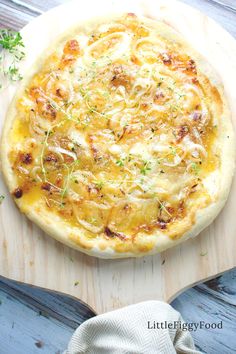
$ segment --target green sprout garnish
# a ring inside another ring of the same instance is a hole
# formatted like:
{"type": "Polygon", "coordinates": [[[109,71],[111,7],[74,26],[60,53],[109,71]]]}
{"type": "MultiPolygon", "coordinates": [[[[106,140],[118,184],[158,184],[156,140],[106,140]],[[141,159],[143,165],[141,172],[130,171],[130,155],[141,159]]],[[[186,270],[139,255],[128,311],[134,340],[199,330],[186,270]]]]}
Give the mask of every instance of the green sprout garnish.
{"type": "Polygon", "coordinates": [[[5,196],[4,195],[0,195],[0,206],[5,198],[5,196]]]}
{"type": "Polygon", "coordinates": [[[100,190],[101,190],[104,185],[104,182],[102,181],[97,181],[94,183],[96,187],[100,190]]]}
{"type": "Polygon", "coordinates": [[[170,150],[171,150],[171,154],[174,156],[176,156],[176,150],[173,146],[169,146],[170,150]]]}
{"type": "Polygon", "coordinates": [[[141,169],[140,168],[140,172],[144,175],[146,175],[149,170],[150,172],[151,168],[151,162],[149,161],[143,161],[143,165],[141,169]]]}
{"type": "MultiPolygon", "coordinates": [[[[17,81],[23,79],[19,71],[18,64],[25,56],[23,49],[24,45],[21,34],[12,30],[6,29],[0,29],[0,72],[3,77],[11,81],[17,81]]],[[[0,83],[0,89],[4,86],[0,83]]]]}
{"type": "Polygon", "coordinates": [[[124,159],[120,159],[116,161],[116,165],[120,167],[123,167],[124,165],[124,159]]]}
{"type": "Polygon", "coordinates": [[[208,252],[206,250],[205,252],[201,252],[200,255],[201,256],[206,256],[208,252]]]}
{"type": "Polygon", "coordinates": [[[200,171],[200,167],[197,163],[193,162],[192,164],[191,162],[191,168],[194,173],[196,174],[194,175],[198,175],[200,171]]]}

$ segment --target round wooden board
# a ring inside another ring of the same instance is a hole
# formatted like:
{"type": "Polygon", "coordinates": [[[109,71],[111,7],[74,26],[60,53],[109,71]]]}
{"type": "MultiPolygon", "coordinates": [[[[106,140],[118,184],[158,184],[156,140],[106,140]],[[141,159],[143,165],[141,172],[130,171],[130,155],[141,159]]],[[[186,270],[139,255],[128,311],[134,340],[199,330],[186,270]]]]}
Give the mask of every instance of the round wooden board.
{"type": "MultiPolygon", "coordinates": [[[[44,234],[40,229],[24,217],[16,208],[2,181],[0,187],[0,191],[7,196],[3,204],[0,208],[0,274],[9,278],[73,295],[81,299],[87,303],[99,313],[141,301],[152,299],[171,301],[180,291],[200,281],[207,279],[232,268],[236,265],[236,243],[234,239],[236,232],[236,223],[234,205],[236,197],[236,178],[234,180],[229,199],[223,211],[214,223],[203,232],[199,236],[161,254],[137,259],[103,260],[90,257],[68,248],[44,234]]],[[[172,0],[131,0],[124,2],[104,0],[97,1],[93,0],[81,1],[75,0],[52,10],[35,19],[24,28],[22,32],[26,45],[27,57],[21,69],[24,74],[43,49],[47,48],[57,35],[63,33],[66,29],[87,18],[117,12],[132,12],[157,19],[163,20],[180,32],[198,51],[202,53],[218,72],[223,81],[232,111],[234,125],[236,125],[236,93],[235,89],[236,75],[236,45],[234,39],[224,30],[214,22],[196,10],[180,2],[172,0]]],[[[16,88],[12,86],[0,94],[1,101],[0,112],[2,125],[8,105],[11,100],[16,88]]]]}

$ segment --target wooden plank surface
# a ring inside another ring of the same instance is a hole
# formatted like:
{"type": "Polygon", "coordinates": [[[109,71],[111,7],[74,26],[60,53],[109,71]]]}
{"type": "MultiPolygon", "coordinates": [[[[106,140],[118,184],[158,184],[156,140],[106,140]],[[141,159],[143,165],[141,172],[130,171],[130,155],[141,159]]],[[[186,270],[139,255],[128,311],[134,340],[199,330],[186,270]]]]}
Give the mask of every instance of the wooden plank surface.
{"type": "Polygon", "coordinates": [[[199,323],[199,321],[204,321],[210,323],[218,323],[222,320],[222,329],[206,330],[208,329],[199,329],[195,332],[191,332],[196,345],[200,351],[209,354],[231,354],[236,353],[236,269],[226,273],[222,276],[216,279],[211,280],[186,291],[173,301],[172,306],[181,313],[185,321],[199,323]]]}
{"type": "MultiPolygon", "coordinates": [[[[93,317],[95,314],[76,299],[71,297],[16,283],[0,277],[0,354],[62,354],[66,347],[74,329],[87,319],[93,317]]],[[[204,353],[211,354],[234,354],[236,346],[236,338],[235,334],[236,326],[236,270],[233,270],[216,279],[212,280],[188,290],[178,297],[172,304],[175,309],[181,313],[185,321],[189,323],[203,321],[207,323],[223,323],[223,328],[214,330],[200,329],[191,333],[194,339],[197,348],[204,353]]]]}
{"type": "MultiPolygon", "coordinates": [[[[52,1],[14,1],[0,0],[0,27],[5,27],[19,29],[29,21],[51,7],[53,7],[57,4],[65,2],[56,0],[52,1]]],[[[184,2],[193,5],[202,10],[207,14],[219,22],[236,37],[236,28],[235,24],[236,18],[236,2],[232,0],[223,1],[213,0],[184,0],[184,2]]],[[[201,318],[202,314],[201,311],[208,308],[208,315],[212,315],[215,320],[216,313],[213,307],[209,309],[212,304],[208,299],[210,294],[213,298],[213,302],[216,295],[211,292],[206,292],[207,296],[206,300],[202,306],[202,310],[198,308],[198,300],[196,292],[189,293],[187,291],[187,296],[179,297],[174,304],[178,307],[179,305],[182,313],[188,314],[189,308],[185,304],[190,304],[193,308],[191,313],[196,313],[197,318],[201,318]],[[187,299],[196,299],[196,301],[187,301],[187,299]],[[210,305],[206,305],[208,300],[210,305]]],[[[201,348],[210,349],[205,352],[210,353],[223,353],[231,353],[234,343],[230,334],[232,332],[227,330],[228,337],[224,331],[217,334],[218,341],[216,341],[214,345],[213,341],[208,345],[209,336],[205,332],[205,337],[201,339],[199,335],[198,341],[201,348]],[[229,340],[231,343],[229,346],[229,340]]],[[[94,260],[87,260],[91,267],[96,267],[98,261],[94,260]]],[[[51,245],[49,251],[54,247],[62,247],[56,243],[54,241],[50,241],[51,245]]],[[[234,331],[233,322],[234,318],[229,317],[228,321],[231,322],[231,327],[234,331]]],[[[227,305],[228,297],[227,300],[222,301],[222,306],[227,305]]],[[[197,287],[197,293],[202,294],[202,290],[197,287]]],[[[118,272],[116,281],[119,282],[120,272],[118,272]]],[[[75,253],[71,250],[71,257],[76,257],[75,253]]],[[[39,353],[37,345],[35,346],[35,352],[39,353]]],[[[142,268],[142,262],[136,262],[139,263],[138,267],[142,268]]],[[[229,283],[234,278],[226,279],[229,283]]],[[[74,283],[76,279],[71,278],[71,282],[74,283]]],[[[44,353],[51,353],[50,349],[44,353]]],[[[5,352],[10,354],[12,353],[9,350],[5,352]]],[[[224,285],[230,289],[228,284],[224,285]]],[[[0,353],[6,354],[2,352],[0,346],[0,353]]],[[[68,336],[66,337],[65,344],[69,336],[68,336]]],[[[144,259],[144,263],[149,260],[144,259]]],[[[34,351],[30,351],[29,353],[34,353],[34,351]]],[[[120,264],[116,261],[116,265],[120,264]]],[[[103,267],[106,267],[105,262],[103,267]]],[[[19,352],[23,354],[23,351],[19,352]]],[[[94,291],[95,289],[90,290],[94,291]]]]}
{"type": "Polygon", "coordinates": [[[50,1],[44,0],[43,1],[31,0],[0,0],[0,27],[7,28],[15,29],[16,30],[20,30],[24,26],[31,20],[46,11],[69,0],[48,0],[50,1]]]}
{"type": "MultiPolygon", "coordinates": [[[[19,30],[32,19],[45,11],[70,0],[45,0],[41,1],[33,0],[0,0],[0,7],[1,11],[0,16],[0,27],[9,28],[19,30]]],[[[236,10],[236,0],[182,0],[182,2],[195,7],[214,19],[218,22],[233,35],[236,37],[236,28],[235,24],[236,10]]]]}
{"type": "MultiPolygon", "coordinates": [[[[233,211],[236,192],[236,178],[227,204],[220,216],[212,225],[202,232],[199,236],[160,254],[137,259],[110,260],[104,260],[92,258],[72,250],[47,236],[17,210],[2,181],[0,185],[6,197],[0,209],[0,263],[1,275],[12,279],[46,288],[63,292],[78,297],[87,303],[100,313],[136,302],[147,300],[151,298],[170,301],[181,291],[187,287],[200,281],[216,275],[235,266],[236,262],[236,246],[235,241],[236,223],[233,211]],[[80,281],[80,287],[73,286],[76,281],[80,281]],[[88,284],[92,287],[93,291],[88,292],[88,284]],[[200,255],[207,252],[205,259],[200,255]]],[[[84,18],[97,15],[110,11],[136,12],[159,19],[164,19],[186,37],[196,49],[200,51],[216,69],[222,78],[234,118],[236,117],[235,83],[236,79],[236,45],[234,39],[214,23],[200,13],[180,2],[161,0],[157,2],[153,0],[145,0],[145,8],[142,0],[130,0],[126,3],[122,2],[114,2],[88,0],[84,8],[80,6],[80,2],[76,0],[54,9],[29,24],[22,32],[26,46],[27,54],[21,68],[22,74],[26,73],[41,51],[49,46],[57,35],[84,18]]],[[[1,124],[15,88],[12,84],[1,92],[1,104],[0,108],[1,124]]]]}
{"type": "Polygon", "coordinates": [[[53,292],[48,292],[42,289],[32,287],[14,282],[0,277],[0,354],[30,354],[37,353],[58,354],[63,352],[74,330],[82,323],[95,315],[86,305],[74,298],[53,292]]]}
{"type": "Polygon", "coordinates": [[[236,1],[234,0],[182,0],[182,2],[195,7],[207,15],[215,20],[219,23],[228,31],[235,37],[236,37],[236,27],[235,23],[236,13],[236,1]]]}

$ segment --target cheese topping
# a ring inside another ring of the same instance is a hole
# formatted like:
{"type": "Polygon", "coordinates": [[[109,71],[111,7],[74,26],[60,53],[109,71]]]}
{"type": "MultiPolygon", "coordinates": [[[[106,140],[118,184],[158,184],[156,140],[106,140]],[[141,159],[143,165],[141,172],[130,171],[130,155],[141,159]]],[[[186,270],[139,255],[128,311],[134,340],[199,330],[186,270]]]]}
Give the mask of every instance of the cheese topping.
{"type": "Polygon", "coordinates": [[[88,237],[116,237],[123,241],[133,239],[141,232],[149,233],[156,229],[168,233],[169,228],[184,219],[193,209],[204,207],[214,200],[218,180],[214,171],[219,167],[215,138],[217,134],[217,117],[213,116],[209,96],[203,89],[196,63],[188,54],[182,53],[180,45],[161,36],[156,29],[143,24],[136,16],[129,14],[112,22],[82,31],[62,44],[51,54],[17,103],[18,114],[13,129],[11,137],[13,147],[10,156],[18,187],[13,193],[16,198],[21,198],[29,208],[32,203],[42,203],[44,207],[60,216],[64,222],[84,230],[88,237]],[[213,179],[215,186],[207,187],[213,179]]]}

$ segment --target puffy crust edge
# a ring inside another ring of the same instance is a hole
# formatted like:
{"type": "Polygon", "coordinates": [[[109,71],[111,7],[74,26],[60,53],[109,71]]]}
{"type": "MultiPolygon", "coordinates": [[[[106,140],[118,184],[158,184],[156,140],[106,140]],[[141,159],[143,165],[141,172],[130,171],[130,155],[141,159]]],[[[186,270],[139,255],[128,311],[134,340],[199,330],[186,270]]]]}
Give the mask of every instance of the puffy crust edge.
{"type": "MultiPolygon", "coordinates": [[[[101,241],[93,238],[92,242],[85,238],[83,234],[83,230],[81,227],[81,235],[75,235],[72,228],[67,225],[56,215],[41,209],[39,204],[27,208],[21,200],[16,200],[16,203],[21,211],[26,214],[28,218],[34,222],[48,234],[57,240],[67,245],[84,253],[101,258],[114,258],[137,257],[154,254],[163,251],[197,235],[211,223],[216,217],[224,206],[229,194],[231,184],[235,165],[235,138],[231,118],[231,113],[224,92],[223,87],[217,75],[212,67],[207,63],[205,59],[194,50],[168,25],[140,16],[143,21],[158,29],[161,34],[181,45],[184,51],[190,54],[197,63],[197,68],[200,68],[201,74],[209,79],[211,87],[216,89],[219,93],[219,97],[215,99],[215,105],[222,104],[221,125],[221,134],[217,139],[217,143],[220,147],[221,156],[220,179],[220,183],[219,192],[215,202],[206,207],[197,211],[195,217],[195,222],[192,227],[179,238],[172,238],[166,234],[156,231],[143,242],[142,238],[138,238],[136,244],[131,246],[128,244],[124,251],[119,251],[114,245],[114,239],[101,241]],[[220,99],[221,102],[216,102],[220,99]]],[[[10,191],[13,191],[17,186],[15,178],[8,157],[8,153],[11,147],[8,140],[11,129],[16,116],[16,103],[18,99],[22,94],[29,83],[32,77],[40,68],[43,62],[42,58],[49,55],[51,50],[43,52],[40,57],[25,76],[8,110],[2,135],[1,146],[1,155],[3,175],[10,191]]],[[[67,38],[73,35],[77,29],[83,25],[89,26],[95,23],[103,22],[108,18],[100,18],[87,21],[74,29],[70,29],[57,40],[51,48],[54,48],[67,38]]],[[[109,20],[117,17],[109,17],[109,20]]]]}

